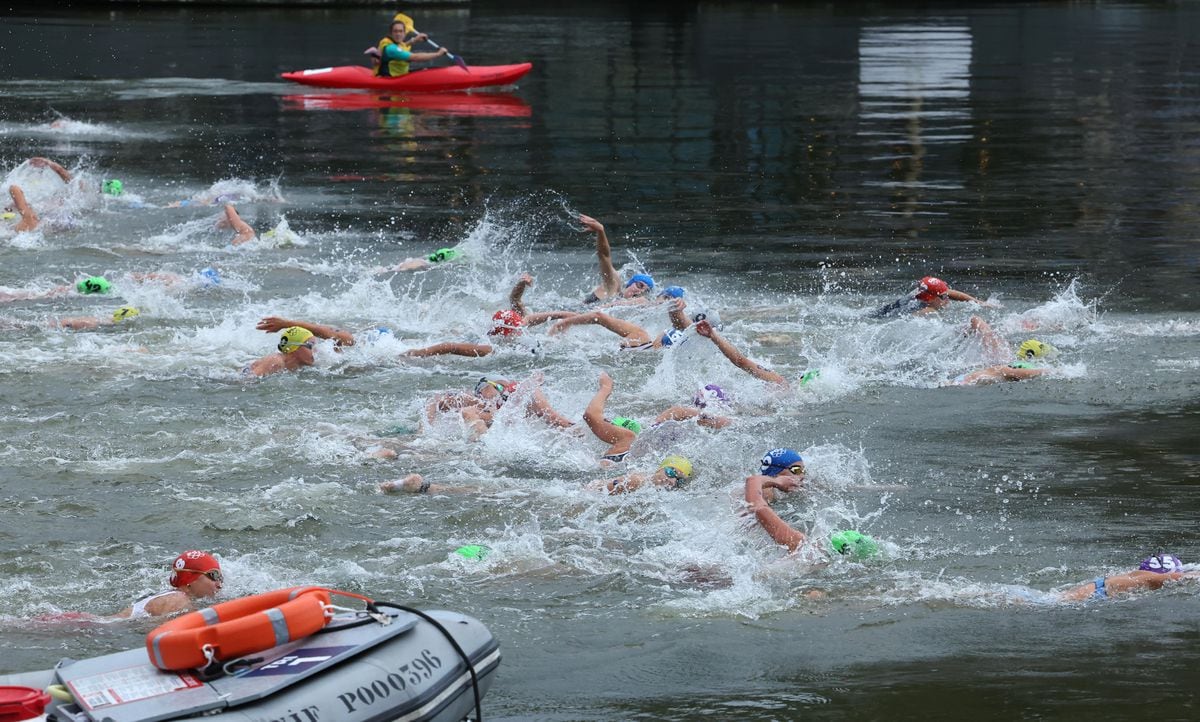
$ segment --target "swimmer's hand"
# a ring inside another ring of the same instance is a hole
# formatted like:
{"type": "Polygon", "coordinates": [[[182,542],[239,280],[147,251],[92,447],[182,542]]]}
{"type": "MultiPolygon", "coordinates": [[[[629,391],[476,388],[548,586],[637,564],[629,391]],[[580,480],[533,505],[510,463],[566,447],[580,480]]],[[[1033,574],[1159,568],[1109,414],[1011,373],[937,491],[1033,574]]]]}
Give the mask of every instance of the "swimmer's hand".
{"type": "Polygon", "coordinates": [[[604,226],[597,220],[589,216],[582,214],[579,215],[579,220],[585,227],[584,231],[589,231],[597,233],[603,233],[605,230],[604,226]]]}
{"type": "Polygon", "coordinates": [[[710,324],[707,320],[701,320],[694,325],[697,333],[702,336],[708,338],[712,337],[713,330],[710,324]]]}
{"type": "Polygon", "coordinates": [[[277,317],[265,317],[256,325],[256,329],[270,333],[281,331],[286,328],[297,325],[289,320],[277,317]]]}
{"type": "Polygon", "coordinates": [[[771,477],[769,481],[764,481],[763,486],[777,489],[784,492],[792,492],[801,486],[800,480],[795,477],[771,477]]]}

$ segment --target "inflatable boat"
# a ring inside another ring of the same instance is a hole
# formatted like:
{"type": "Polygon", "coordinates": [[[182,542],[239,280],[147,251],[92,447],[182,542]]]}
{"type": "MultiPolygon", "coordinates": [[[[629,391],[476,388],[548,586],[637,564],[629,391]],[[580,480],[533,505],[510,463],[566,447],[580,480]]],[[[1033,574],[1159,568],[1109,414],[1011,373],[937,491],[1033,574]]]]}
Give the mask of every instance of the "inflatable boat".
{"type": "Polygon", "coordinates": [[[314,598],[325,618],[316,632],[308,633],[305,610],[278,603],[279,596],[259,595],[221,604],[174,619],[147,635],[147,647],[81,660],[62,659],[52,670],[0,676],[0,685],[49,690],[52,700],[44,711],[58,722],[122,722],[172,720],[200,717],[243,722],[313,722],[387,720],[455,722],[481,716],[480,701],[492,683],[501,658],[498,643],[480,621],[456,612],[420,610],[369,600],[366,612],[333,607],[321,588],[280,590],[312,607],[314,598]]]}
{"type": "Polygon", "coordinates": [[[461,67],[456,65],[415,70],[398,77],[385,77],[375,76],[371,69],[361,66],[340,66],[285,72],[280,75],[284,79],[314,87],[382,90],[396,92],[403,91],[430,92],[453,91],[484,87],[510,85],[528,73],[532,67],[531,62],[510,65],[461,67]]]}

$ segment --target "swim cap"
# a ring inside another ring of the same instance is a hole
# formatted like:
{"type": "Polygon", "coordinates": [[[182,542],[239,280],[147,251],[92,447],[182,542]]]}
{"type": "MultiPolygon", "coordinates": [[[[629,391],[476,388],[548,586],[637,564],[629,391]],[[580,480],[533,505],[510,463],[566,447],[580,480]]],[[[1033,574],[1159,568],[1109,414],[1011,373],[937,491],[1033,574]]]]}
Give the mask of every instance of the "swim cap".
{"type": "Polygon", "coordinates": [[[466,559],[473,559],[482,560],[490,550],[486,547],[481,545],[463,545],[453,551],[466,559]]]}
{"type": "Polygon", "coordinates": [[[1167,554],[1160,554],[1143,560],[1139,566],[1139,570],[1155,572],[1156,573],[1167,573],[1179,571],[1183,571],[1183,563],[1178,557],[1167,554]]]}
{"type": "Polygon", "coordinates": [[[693,398],[693,404],[700,408],[704,408],[710,403],[725,404],[729,402],[729,397],[720,386],[713,384],[707,384],[700,390],[696,392],[693,398]]]}
{"type": "Polygon", "coordinates": [[[435,263],[452,261],[458,258],[462,255],[460,251],[452,248],[442,248],[428,256],[428,262],[435,263]]]}
{"type": "Polygon", "coordinates": [[[799,385],[803,386],[808,384],[818,378],[820,374],[820,369],[807,370],[799,379],[799,385]]]}
{"type": "Polygon", "coordinates": [[[625,288],[628,288],[635,283],[641,282],[642,283],[652,290],[655,286],[653,278],[649,274],[639,273],[640,274],[635,274],[625,283],[625,288]]]}
{"type": "Polygon", "coordinates": [[[878,555],[878,545],[872,537],[854,530],[837,530],[830,535],[830,543],[833,551],[841,555],[848,555],[860,560],[878,555]]]}
{"type": "Polygon", "coordinates": [[[499,394],[502,401],[506,401],[509,394],[515,391],[517,385],[514,381],[506,384],[485,377],[481,377],[475,386],[474,393],[477,396],[481,396],[482,390],[488,386],[493,387],[499,394]]]}
{"type": "Polygon", "coordinates": [[[14,212],[8,211],[10,212],[4,212],[0,215],[0,219],[5,220],[14,220],[18,215],[14,212]]]}
{"type": "Polygon", "coordinates": [[[111,288],[111,284],[105,278],[98,276],[92,276],[84,279],[78,282],[76,287],[79,292],[84,294],[101,293],[107,293],[111,288]]]}
{"type": "Polygon", "coordinates": [[[292,326],[283,330],[282,335],[277,346],[278,350],[284,354],[288,354],[293,352],[300,347],[306,345],[314,335],[312,332],[305,328],[297,326],[292,326]]]}
{"type": "Polygon", "coordinates": [[[693,466],[691,462],[684,457],[676,455],[672,455],[664,458],[660,464],[660,469],[671,468],[683,477],[680,481],[690,479],[693,473],[693,466]]]}
{"type": "Polygon", "coordinates": [[[170,585],[177,588],[185,587],[195,581],[202,575],[213,570],[220,570],[220,564],[211,554],[197,550],[190,550],[182,553],[175,559],[172,565],[172,574],[169,580],[170,585]]]}
{"type": "Polygon", "coordinates": [[[201,278],[201,282],[205,285],[213,286],[214,285],[221,285],[221,278],[219,273],[215,268],[210,267],[199,270],[198,274],[201,278]]]}
{"type": "Polygon", "coordinates": [[[1018,351],[1018,357],[1025,359],[1040,358],[1048,355],[1057,350],[1052,345],[1033,339],[1029,339],[1020,344],[1018,351]]]}
{"type": "Polygon", "coordinates": [[[493,335],[510,336],[519,333],[523,322],[523,318],[520,313],[512,309],[505,309],[495,312],[492,318],[493,322],[493,326],[487,335],[493,335]]]}
{"type": "Polygon", "coordinates": [[[637,434],[642,430],[641,424],[634,419],[621,416],[616,416],[611,419],[611,423],[615,425],[629,430],[637,434]]]}
{"type": "Polygon", "coordinates": [[[682,287],[676,286],[667,286],[657,295],[660,297],[681,298],[685,295],[685,291],[682,287]]]}
{"type": "Polygon", "coordinates": [[[769,451],[761,458],[759,473],[774,477],[790,467],[795,465],[804,463],[802,456],[795,450],[788,448],[777,448],[769,451]]]}
{"type": "Polygon", "coordinates": [[[138,316],[141,312],[135,307],[126,305],[120,307],[113,312],[112,319],[114,323],[119,323],[125,320],[138,316]]]}
{"type": "Polygon", "coordinates": [[[918,283],[918,291],[915,297],[919,300],[927,302],[932,300],[938,296],[944,295],[949,292],[949,286],[942,280],[933,276],[928,276],[921,279],[918,283]]]}
{"type": "Polygon", "coordinates": [[[675,346],[687,340],[684,332],[678,329],[671,329],[663,334],[660,340],[661,345],[665,347],[675,346]]]}
{"type": "Polygon", "coordinates": [[[706,310],[697,313],[692,316],[693,323],[698,323],[701,321],[707,320],[712,327],[719,329],[721,328],[721,324],[719,315],[717,312],[710,310],[706,310]]]}
{"type": "Polygon", "coordinates": [[[111,179],[103,181],[101,188],[103,194],[114,196],[120,196],[123,192],[123,185],[121,181],[117,179],[111,179]]]}

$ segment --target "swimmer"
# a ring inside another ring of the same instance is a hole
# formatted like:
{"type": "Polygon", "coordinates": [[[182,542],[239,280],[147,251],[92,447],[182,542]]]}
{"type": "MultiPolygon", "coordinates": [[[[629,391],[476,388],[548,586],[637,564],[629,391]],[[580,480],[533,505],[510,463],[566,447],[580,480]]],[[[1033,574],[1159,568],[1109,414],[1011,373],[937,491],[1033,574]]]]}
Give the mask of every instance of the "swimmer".
{"type": "MultiPolygon", "coordinates": [[[[1009,363],[989,366],[970,373],[963,374],[955,378],[950,385],[981,385],[1009,381],[1019,381],[1031,379],[1049,373],[1051,369],[1041,366],[1040,362],[1050,359],[1057,355],[1057,350],[1054,346],[1035,339],[1028,339],[1018,346],[1015,360],[1009,363]]],[[[1007,344],[988,324],[978,317],[973,316],[970,321],[970,333],[979,335],[985,347],[991,355],[1006,356],[1007,344]]]]}
{"type": "Polygon", "coordinates": [[[102,327],[130,323],[141,314],[136,307],[125,305],[116,309],[110,318],[90,316],[76,317],[66,317],[52,320],[48,323],[48,327],[76,331],[92,330],[102,327]]]}
{"type": "Polygon", "coordinates": [[[751,360],[720,335],[708,319],[698,321],[695,325],[696,333],[701,336],[710,339],[727,359],[734,365],[754,377],[785,390],[790,389],[790,385],[780,374],[765,368],[751,360]]]}
{"type": "MultiPolygon", "coordinates": [[[[518,389],[519,384],[515,381],[485,377],[481,377],[470,394],[459,392],[440,394],[431,399],[426,406],[426,418],[432,425],[440,413],[457,412],[461,418],[472,430],[477,439],[491,427],[496,413],[518,389]]],[[[540,373],[534,375],[528,383],[534,387],[525,409],[526,415],[537,417],[554,427],[571,429],[575,424],[552,407],[540,387],[542,379],[540,373]]]]}
{"type": "Polygon", "coordinates": [[[657,470],[651,473],[632,472],[616,478],[590,482],[586,488],[590,490],[603,490],[612,495],[634,492],[648,484],[668,491],[682,489],[693,476],[693,465],[688,459],[677,455],[666,456],[661,462],[657,470]]]}
{"type": "Polygon", "coordinates": [[[880,318],[896,314],[926,314],[948,306],[950,301],[971,302],[990,308],[1000,308],[999,304],[987,301],[982,301],[964,292],[951,289],[945,281],[936,277],[926,276],[918,281],[911,292],[905,297],[892,302],[871,312],[869,316],[873,318],[880,318]]]}
{"type": "Polygon", "coordinates": [[[641,425],[636,420],[621,416],[608,418],[605,413],[605,407],[613,389],[613,381],[607,372],[601,372],[598,379],[598,389],[584,411],[583,419],[594,435],[609,446],[601,458],[601,464],[609,466],[623,461],[641,429],[641,425]]]}
{"type": "Polygon", "coordinates": [[[28,160],[28,164],[33,167],[40,168],[47,168],[53,171],[66,184],[70,184],[73,180],[72,174],[55,161],[42,157],[33,157],[28,160]]]}
{"type": "Polygon", "coordinates": [[[255,240],[256,236],[255,232],[240,216],[232,203],[225,203],[223,214],[218,220],[216,225],[219,230],[231,229],[235,234],[231,241],[231,245],[240,245],[255,240]]]}
{"type": "Polygon", "coordinates": [[[622,286],[621,279],[611,260],[611,250],[604,226],[594,218],[580,214],[578,220],[583,224],[585,232],[590,231],[596,234],[596,247],[601,283],[582,301],[585,306],[616,298],[629,299],[644,295],[655,288],[653,278],[647,274],[635,274],[622,286]]]}
{"type": "MultiPolygon", "coordinates": [[[[524,292],[533,282],[533,276],[524,272],[518,279],[509,296],[509,308],[496,311],[492,317],[492,327],[487,333],[488,337],[498,342],[504,342],[514,340],[523,333],[525,327],[540,325],[548,320],[572,316],[574,312],[560,311],[529,313],[523,301],[524,292]]],[[[477,358],[490,355],[496,349],[492,343],[460,342],[444,342],[421,348],[407,351],[401,356],[417,358],[445,355],[457,355],[477,358]]]]}
{"type": "Polygon", "coordinates": [[[1157,590],[1169,583],[1200,578],[1200,571],[1184,571],[1183,563],[1174,555],[1160,553],[1142,560],[1137,569],[1113,575],[1100,576],[1090,581],[1059,591],[1044,592],[1026,587],[1008,587],[1014,594],[1009,601],[1022,604],[1027,603],[1043,604],[1065,602],[1087,602],[1106,599],[1143,590],[1157,590]]]}
{"type": "Polygon", "coordinates": [[[315,344],[314,338],[335,340],[335,351],[344,346],[352,346],[355,342],[353,335],[346,331],[335,327],[319,324],[273,317],[265,317],[256,325],[257,329],[270,333],[283,332],[277,345],[278,352],[263,357],[247,365],[243,370],[243,375],[261,377],[284,371],[293,371],[315,364],[314,350],[315,344]]]}
{"type": "Polygon", "coordinates": [[[180,554],[173,562],[171,575],[168,581],[172,589],[160,592],[139,600],[129,607],[112,616],[117,619],[137,619],[174,614],[195,609],[198,600],[214,597],[220,592],[223,584],[223,577],[218,560],[209,553],[197,550],[189,550],[180,554]]]}
{"type": "Polygon", "coordinates": [[[433,484],[423,478],[421,474],[413,473],[399,480],[382,482],[377,486],[382,493],[438,494],[465,493],[471,493],[479,491],[478,487],[451,486],[440,484],[433,484]]]}
{"type": "Polygon", "coordinates": [[[465,257],[463,252],[455,248],[442,248],[435,251],[426,257],[420,258],[412,257],[394,266],[379,268],[374,271],[375,275],[397,272],[406,272],[426,270],[437,265],[446,264],[465,257]]]}
{"type": "Polygon", "coordinates": [[[658,415],[652,424],[652,428],[668,421],[684,421],[696,418],[698,424],[707,428],[721,429],[726,427],[733,422],[729,417],[717,415],[713,412],[728,408],[730,401],[728,394],[719,386],[715,384],[707,384],[693,396],[692,406],[674,405],[667,408],[658,415]]]}
{"type": "Polygon", "coordinates": [[[657,349],[678,344],[682,337],[681,335],[691,324],[683,312],[685,305],[683,298],[673,299],[668,314],[672,323],[672,329],[658,336],[653,336],[645,329],[632,322],[620,319],[600,311],[585,312],[559,319],[548,331],[548,335],[560,335],[570,327],[582,325],[598,325],[622,337],[620,349],[635,351],[657,349]]]}

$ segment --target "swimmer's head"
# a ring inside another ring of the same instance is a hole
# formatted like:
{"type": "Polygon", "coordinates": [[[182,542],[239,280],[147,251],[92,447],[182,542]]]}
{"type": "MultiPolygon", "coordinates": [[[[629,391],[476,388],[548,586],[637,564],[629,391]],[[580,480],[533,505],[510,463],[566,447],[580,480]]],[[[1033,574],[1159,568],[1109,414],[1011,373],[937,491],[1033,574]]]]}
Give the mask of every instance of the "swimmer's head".
{"type": "Polygon", "coordinates": [[[453,261],[462,256],[462,252],[452,248],[442,248],[429,255],[427,260],[432,263],[437,263],[453,261]]]}
{"type": "Polygon", "coordinates": [[[830,543],[833,551],[840,555],[847,556],[860,560],[875,557],[878,553],[878,545],[872,537],[854,530],[839,530],[833,532],[830,537],[830,543]]]}
{"type": "Polygon", "coordinates": [[[79,281],[76,286],[77,290],[82,294],[105,293],[111,291],[111,283],[101,276],[92,276],[79,281]]]}
{"type": "Polygon", "coordinates": [[[179,588],[185,588],[202,577],[206,577],[219,586],[223,581],[220,565],[216,558],[209,553],[197,550],[189,550],[180,554],[172,563],[172,572],[169,582],[172,587],[179,588]]]}
{"type": "Polygon", "coordinates": [[[704,408],[710,404],[719,405],[725,405],[730,401],[729,397],[720,386],[713,384],[708,384],[696,392],[693,398],[693,404],[699,408],[704,408]]]}
{"type": "Polygon", "coordinates": [[[1048,358],[1054,355],[1058,350],[1051,345],[1034,339],[1029,339],[1020,344],[1018,351],[1018,358],[1022,360],[1029,360],[1037,358],[1048,358]]]}
{"type": "Polygon", "coordinates": [[[678,329],[670,329],[664,333],[660,339],[660,344],[664,347],[669,347],[677,345],[686,340],[685,332],[678,329]]]}
{"type": "Polygon", "coordinates": [[[288,354],[292,353],[302,347],[312,348],[312,343],[311,339],[315,336],[312,332],[305,328],[297,326],[292,326],[283,330],[277,348],[281,353],[288,354]]]}
{"type": "Polygon", "coordinates": [[[721,329],[721,323],[719,315],[716,311],[706,309],[695,314],[691,317],[692,323],[698,323],[701,321],[707,321],[712,328],[721,329]]]}
{"type": "Polygon", "coordinates": [[[123,182],[117,179],[104,180],[101,186],[102,193],[106,195],[115,196],[119,196],[123,194],[123,182]]]}
{"type": "Polygon", "coordinates": [[[222,280],[218,271],[215,268],[207,267],[198,271],[199,278],[202,284],[208,286],[213,286],[220,285],[222,280]]]}
{"type": "Polygon", "coordinates": [[[624,286],[623,296],[628,297],[637,296],[653,290],[655,286],[653,278],[649,274],[639,273],[631,276],[624,286]]]}
{"type": "Polygon", "coordinates": [[[807,370],[799,379],[799,385],[802,386],[806,385],[812,382],[820,376],[820,369],[807,370]]]}
{"type": "Polygon", "coordinates": [[[677,286],[668,286],[661,290],[658,295],[659,298],[672,298],[674,299],[683,298],[685,294],[685,290],[681,287],[677,286]]]}
{"type": "Polygon", "coordinates": [[[949,293],[949,285],[944,281],[936,277],[928,276],[921,279],[918,283],[915,298],[924,302],[928,302],[932,301],[936,298],[944,296],[949,293]]]}
{"type": "Polygon", "coordinates": [[[120,307],[113,312],[112,317],[113,322],[118,324],[122,322],[133,318],[139,315],[140,311],[135,307],[127,305],[120,307]]]}
{"type": "Polygon", "coordinates": [[[488,389],[494,390],[495,394],[503,401],[506,401],[509,395],[517,388],[515,383],[504,384],[499,381],[493,380],[486,377],[481,377],[474,387],[474,395],[482,399],[495,398],[488,389]]]}
{"type": "Polygon", "coordinates": [[[1178,557],[1168,554],[1161,554],[1144,559],[1139,566],[1139,570],[1148,571],[1158,573],[1166,573],[1183,571],[1183,563],[1178,557]]]}
{"type": "Polygon", "coordinates": [[[611,423],[615,425],[631,431],[635,434],[641,433],[642,427],[640,423],[634,419],[621,416],[616,416],[611,419],[611,423]]]}
{"type": "Polygon", "coordinates": [[[486,546],[480,545],[464,545],[454,550],[454,553],[466,559],[483,560],[490,550],[486,546]]]}
{"type": "Polygon", "coordinates": [[[687,458],[676,455],[672,455],[664,458],[660,463],[660,469],[664,471],[668,478],[675,480],[677,486],[681,486],[691,478],[693,474],[693,465],[687,458]]]}
{"type": "Polygon", "coordinates": [[[786,471],[789,475],[802,476],[805,472],[804,461],[800,453],[790,448],[776,448],[767,452],[761,459],[759,474],[775,477],[786,471]]]}
{"type": "Polygon", "coordinates": [[[504,309],[495,312],[492,318],[493,326],[487,335],[511,336],[520,333],[523,322],[523,318],[521,314],[515,310],[511,309],[504,309]]]}

